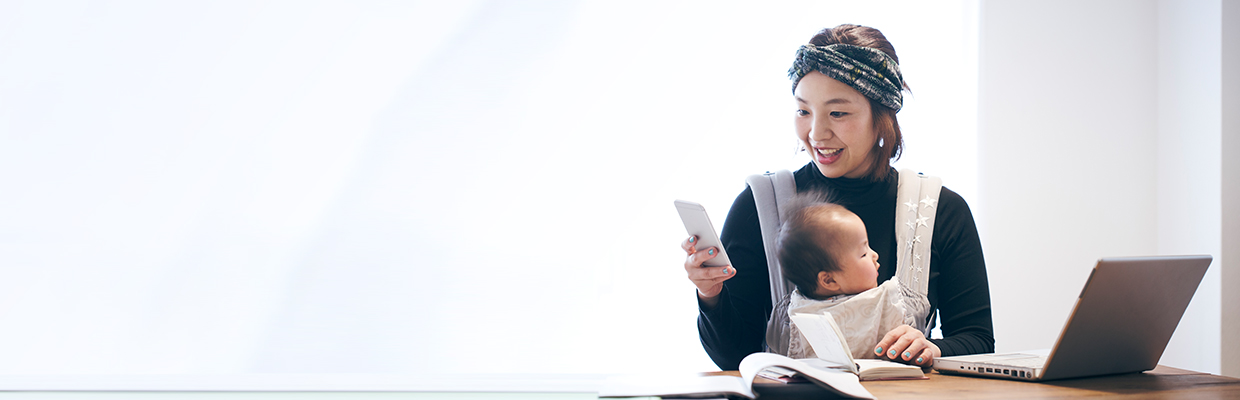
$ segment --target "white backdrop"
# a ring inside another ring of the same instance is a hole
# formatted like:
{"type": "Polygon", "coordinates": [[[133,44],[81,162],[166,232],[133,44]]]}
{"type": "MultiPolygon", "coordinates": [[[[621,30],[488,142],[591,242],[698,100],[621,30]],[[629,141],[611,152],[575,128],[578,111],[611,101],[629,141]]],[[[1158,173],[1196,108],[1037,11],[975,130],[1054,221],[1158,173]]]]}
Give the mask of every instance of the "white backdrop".
{"type": "Polygon", "coordinates": [[[788,66],[795,49],[820,28],[850,22],[880,27],[897,47],[912,93],[899,117],[908,141],[902,165],[941,176],[977,208],[975,4],[969,1],[627,2],[563,1],[459,1],[0,2],[0,322],[0,373],[459,372],[613,372],[645,367],[691,371],[713,369],[696,336],[694,290],[684,275],[678,243],[685,234],[671,204],[678,197],[704,203],[718,226],[749,173],[799,166],[808,160],[794,153],[788,66]]]}

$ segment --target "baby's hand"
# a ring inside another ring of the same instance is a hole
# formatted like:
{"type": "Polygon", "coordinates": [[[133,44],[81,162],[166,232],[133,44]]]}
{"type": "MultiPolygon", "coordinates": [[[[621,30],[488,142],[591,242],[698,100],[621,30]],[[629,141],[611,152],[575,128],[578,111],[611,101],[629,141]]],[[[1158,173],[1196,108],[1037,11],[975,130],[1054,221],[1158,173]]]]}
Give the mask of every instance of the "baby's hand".
{"type": "Polygon", "coordinates": [[[901,325],[887,333],[874,350],[875,355],[880,358],[927,367],[933,364],[934,359],[941,356],[941,351],[935,344],[930,341],[918,330],[907,325],[901,325]]]}

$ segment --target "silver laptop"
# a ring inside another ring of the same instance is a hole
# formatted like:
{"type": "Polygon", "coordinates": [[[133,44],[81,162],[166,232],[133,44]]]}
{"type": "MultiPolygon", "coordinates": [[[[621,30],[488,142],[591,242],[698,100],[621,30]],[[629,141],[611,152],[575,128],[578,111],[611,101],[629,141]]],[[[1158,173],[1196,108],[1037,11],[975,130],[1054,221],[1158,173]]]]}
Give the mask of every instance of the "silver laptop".
{"type": "Polygon", "coordinates": [[[1055,345],[1050,351],[941,357],[935,360],[933,368],[941,373],[965,374],[1033,381],[1060,379],[1146,371],[1155,367],[1212,260],[1210,256],[1106,258],[1099,260],[1086,283],[1055,345]]]}

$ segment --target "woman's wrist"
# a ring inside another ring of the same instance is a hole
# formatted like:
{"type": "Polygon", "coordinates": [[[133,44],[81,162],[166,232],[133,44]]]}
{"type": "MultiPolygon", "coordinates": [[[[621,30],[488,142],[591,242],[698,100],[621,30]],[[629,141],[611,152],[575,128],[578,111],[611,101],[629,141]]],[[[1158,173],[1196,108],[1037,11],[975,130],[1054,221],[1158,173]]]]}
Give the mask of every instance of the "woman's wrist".
{"type": "Polygon", "coordinates": [[[712,296],[708,296],[699,289],[696,291],[700,306],[700,307],[706,310],[712,309],[717,306],[720,300],[721,290],[717,292],[712,296]]]}

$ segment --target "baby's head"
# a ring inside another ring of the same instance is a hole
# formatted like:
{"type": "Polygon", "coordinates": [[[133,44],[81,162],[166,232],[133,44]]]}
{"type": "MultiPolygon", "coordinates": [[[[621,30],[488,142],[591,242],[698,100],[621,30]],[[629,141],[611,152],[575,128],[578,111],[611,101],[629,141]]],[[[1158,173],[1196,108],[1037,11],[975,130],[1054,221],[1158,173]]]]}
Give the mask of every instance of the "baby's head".
{"type": "Polygon", "coordinates": [[[795,285],[802,295],[812,298],[821,299],[840,294],[856,294],[877,286],[878,255],[870,248],[864,224],[857,215],[839,205],[826,202],[820,194],[799,195],[785,204],[784,220],[776,246],[779,259],[784,276],[795,285]]]}

